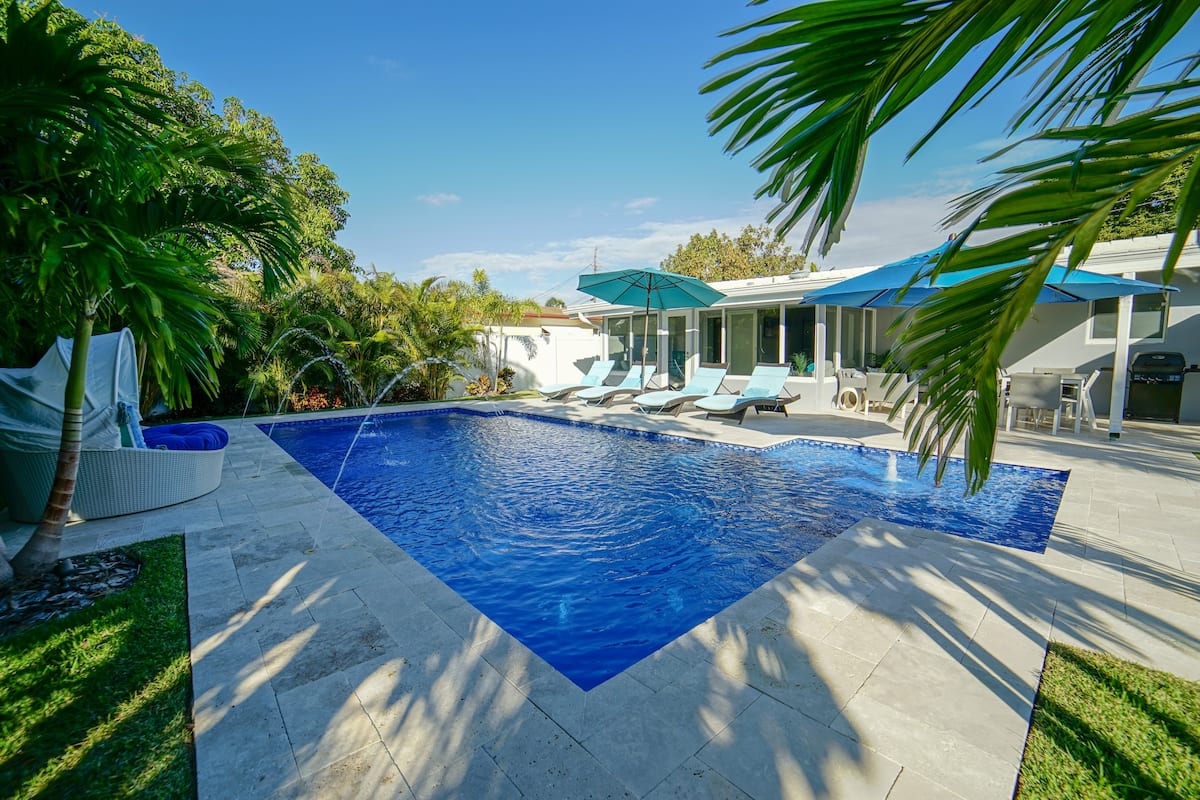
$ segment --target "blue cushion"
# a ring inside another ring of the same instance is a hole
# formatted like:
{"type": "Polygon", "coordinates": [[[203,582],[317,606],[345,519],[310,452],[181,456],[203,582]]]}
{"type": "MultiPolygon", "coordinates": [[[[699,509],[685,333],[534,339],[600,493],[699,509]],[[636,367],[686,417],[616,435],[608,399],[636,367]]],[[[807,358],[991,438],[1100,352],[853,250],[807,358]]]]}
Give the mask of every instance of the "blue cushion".
{"type": "Polygon", "coordinates": [[[778,395],[767,387],[757,386],[750,386],[742,391],[742,396],[746,398],[774,398],[778,395]]]}
{"type": "Polygon", "coordinates": [[[228,444],[228,433],[220,426],[210,423],[182,423],[143,429],[146,445],[150,448],[174,450],[221,450],[228,444]]]}

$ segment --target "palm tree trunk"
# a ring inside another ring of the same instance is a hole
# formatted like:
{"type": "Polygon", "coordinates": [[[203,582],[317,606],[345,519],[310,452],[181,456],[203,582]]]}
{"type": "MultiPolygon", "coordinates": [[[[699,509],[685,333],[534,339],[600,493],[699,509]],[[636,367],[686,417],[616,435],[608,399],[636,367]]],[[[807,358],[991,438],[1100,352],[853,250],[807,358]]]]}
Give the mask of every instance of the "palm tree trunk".
{"type": "Polygon", "coordinates": [[[148,346],[144,338],[139,343],[137,349],[137,373],[139,392],[139,413],[144,418],[150,415],[154,401],[157,389],[155,382],[147,376],[146,366],[148,362],[148,346]]]}
{"type": "Polygon", "coordinates": [[[88,353],[97,304],[90,299],[78,317],[64,397],[64,411],[61,441],[55,476],[42,518],[32,537],[12,561],[12,568],[18,576],[39,574],[49,569],[57,562],[61,548],[62,535],[74,494],[81,450],[83,405],[85,391],[88,353]]]}

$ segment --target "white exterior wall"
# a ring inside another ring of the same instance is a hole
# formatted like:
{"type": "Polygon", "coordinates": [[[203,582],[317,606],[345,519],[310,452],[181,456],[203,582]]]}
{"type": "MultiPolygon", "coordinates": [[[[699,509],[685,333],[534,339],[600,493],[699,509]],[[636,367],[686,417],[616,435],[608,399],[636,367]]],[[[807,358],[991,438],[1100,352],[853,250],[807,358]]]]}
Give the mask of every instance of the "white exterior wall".
{"type": "MultiPolygon", "coordinates": [[[[506,327],[502,352],[502,363],[515,371],[514,382],[516,390],[529,389],[544,385],[571,381],[588,371],[592,362],[600,356],[602,349],[602,338],[596,330],[573,326],[506,327]]],[[[499,334],[493,332],[490,337],[493,353],[500,341],[499,334]]]]}

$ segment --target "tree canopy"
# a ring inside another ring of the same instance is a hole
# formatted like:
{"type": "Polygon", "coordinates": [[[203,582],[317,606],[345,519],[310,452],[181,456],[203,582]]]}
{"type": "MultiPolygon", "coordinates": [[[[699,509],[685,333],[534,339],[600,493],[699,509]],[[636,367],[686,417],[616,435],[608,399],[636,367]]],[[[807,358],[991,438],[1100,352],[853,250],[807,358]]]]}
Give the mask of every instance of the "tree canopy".
{"type": "Polygon", "coordinates": [[[299,254],[289,188],[265,164],[262,152],[254,143],[225,133],[214,134],[176,119],[155,90],[123,76],[94,49],[86,28],[75,19],[51,20],[59,5],[44,3],[23,19],[22,7],[12,1],[3,7],[4,24],[0,44],[0,251],[4,291],[15,303],[5,311],[5,322],[19,325],[27,308],[38,322],[57,318],[71,324],[73,344],[64,393],[61,444],[53,483],[41,523],[11,565],[20,573],[37,573],[54,564],[72,499],[79,461],[89,342],[100,313],[120,319],[133,330],[143,350],[142,367],[152,372],[165,392],[186,404],[190,395],[189,377],[215,392],[214,341],[216,279],[209,261],[215,236],[237,242],[258,263],[264,288],[271,292],[291,279],[299,254]]]}
{"type": "Polygon", "coordinates": [[[679,245],[675,252],[662,261],[660,266],[663,270],[698,278],[707,282],[730,280],[788,274],[796,270],[806,270],[811,267],[802,256],[792,252],[791,248],[778,239],[768,225],[756,226],[747,225],[735,239],[714,229],[708,235],[694,234],[685,245],[679,245]]]}
{"type": "MultiPolygon", "coordinates": [[[[38,4],[49,16],[49,29],[78,32],[83,54],[110,69],[113,78],[145,89],[145,112],[129,116],[157,136],[169,119],[175,139],[236,141],[243,155],[257,159],[257,168],[282,184],[297,227],[298,252],[291,268],[298,272],[355,270],[354,254],[335,241],[348,219],[348,193],[338,185],[336,174],[313,153],[292,154],[273,120],[249,107],[236,97],[226,98],[219,111],[214,105],[212,93],[200,83],[164,65],[154,45],[130,34],[110,19],[90,20],[58,3],[38,4]]],[[[218,270],[205,273],[211,313],[236,319],[238,334],[226,341],[232,347],[247,353],[271,327],[246,314],[252,305],[234,298],[228,280],[232,271],[260,272],[263,266],[252,244],[217,228],[190,244],[203,249],[203,260],[218,270]]],[[[0,300],[7,300],[0,322],[0,363],[26,365],[36,360],[56,336],[70,336],[74,328],[73,313],[47,295],[32,303],[16,303],[15,273],[0,274],[0,300]]],[[[215,377],[173,362],[169,350],[143,373],[143,394],[148,407],[160,387],[175,408],[187,404],[193,380],[210,393],[215,389],[215,377]]],[[[208,167],[199,159],[181,157],[161,178],[164,184],[181,190],[201,184],[221,185],[242,180],[229,177],[220,162],[208,167]]],[[[129,324],[129,310],[108,303],[98,309],[97,323],[103,331],[129,324]]],[[[8,1],[0,4],[31,15],[34,4],[8,1]]],[[[223,350],[213,350],[214,362],[220,363],[223,350]]],[[[0,31],[6,25],[0,14],[0,31]]],[[[138,336],[143,347],[147,338],[138,336]]]]}
{"type": "Polygon", "coordinates": [[[1103,223],[1097,241],[1107,241],[1168,233],[1174,232],[1177,221],[1176,204],[1194,160],[1194,156],[1180,163],[1158,188],[1132,207],[1128,198],[1117,202],[1103,223]]]}

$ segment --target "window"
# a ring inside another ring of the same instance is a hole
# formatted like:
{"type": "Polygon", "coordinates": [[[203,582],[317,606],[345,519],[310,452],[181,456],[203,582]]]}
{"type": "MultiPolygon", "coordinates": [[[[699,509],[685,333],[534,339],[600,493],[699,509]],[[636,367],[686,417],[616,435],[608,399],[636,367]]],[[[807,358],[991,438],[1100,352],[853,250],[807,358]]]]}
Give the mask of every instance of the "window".
{"type": "MultiPolygon", "coordinates": [[[[1168,318],[1168,304],[1165,293],[1161,294],[1134,295],[1131,323],[1130,337],[1134,340],[1143,339],[1160,340],[1164,339],[1168,318]]],[[[1117,313],[1118,299],[1113,298],[1093,301],[1091,311],[1090,340],[1111,340],[1116,338],[1117,330],[1117,313]]]]}
{"type": "Polygon", "coordinates": [[[630,317],[611,317],[607,319],[608,343],[608,358],[614,361],[614,370],[625,371],[629,369],[630,364],[628,356],[630,344],[630,317]]]}
{"type": "Polygon", "coordinates": [[[863,327],[865,317],[863,309],[846,307],[840,310],[841,329],[840,348],[842,368],[860,368],[864,366],[863,355],[864,347],[863,327]]]}
{"type": "Polygon", "coordinates": [[[750,375],[754,367],[756,354],[755,336],[756,314],[754,310],[739,310],[728,312],[727,319],[729,342],[727,352],[729,375],[750,375]]]}
{"type": "Polygon", "coordinates": [[[815,331],[816,309],[812,306],[791,306],[786,308],[784,317],[785,329],[784,356],[790,363],[795,364],[795,356],[802,356],[800,361],[806,365],[812,363],[814,353],[813,348],[815,331]]]}
{"type": "Polygon", "coordinates": [[[837,307],[830,306],[825,308],[825,349],[826,375],[831,371],[829,365],[837,365],[837,350],[839,315],[844,309],[837,307]]]}
{"type": "Polygon", "coordinates": [[[654,365],[657,361],[658,327],[658,314],[649,315],[642,314],[630,316],[609,317],[606,322],[609,339],[609,350],[608,357],[614,361],[614,370],[627,371],[633,363],[641,363],[644,335],[648,335],[647,344],[647,362],[654,365]]]}
{"type": "Polygon", "coordinates": [[[687,347],[686,334],[686,316],[673,314],[667,316],[667,337],[668,357],[667,364],[669,388],[678,389],[684,385],[686,377],[687,347]]]}

